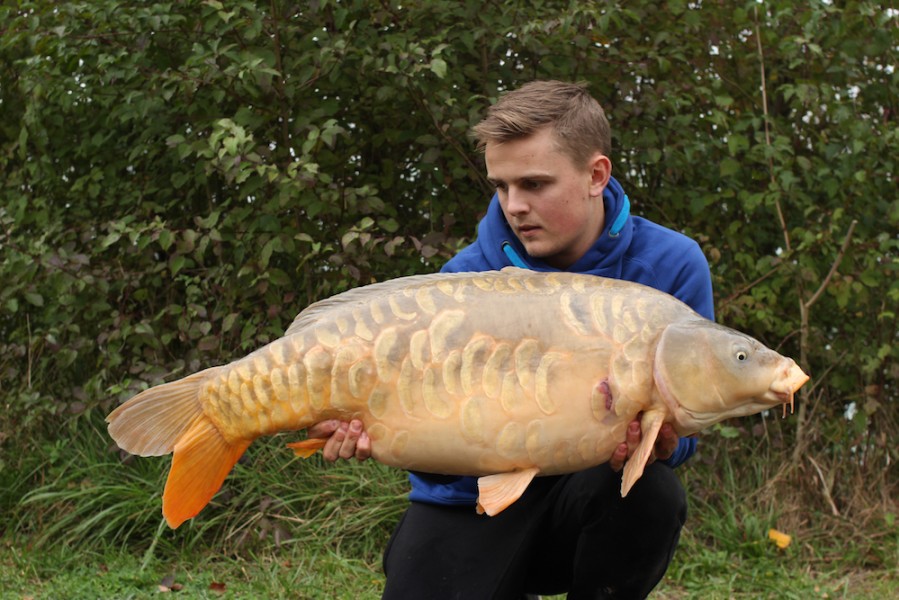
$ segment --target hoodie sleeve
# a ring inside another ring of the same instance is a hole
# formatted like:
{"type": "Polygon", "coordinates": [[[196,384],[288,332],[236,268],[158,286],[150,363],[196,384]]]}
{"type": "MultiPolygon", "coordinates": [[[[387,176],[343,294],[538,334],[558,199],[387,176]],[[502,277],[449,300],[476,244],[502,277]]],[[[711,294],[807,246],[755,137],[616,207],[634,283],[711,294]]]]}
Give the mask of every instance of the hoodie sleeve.
{"type": "Polygon", "coordinates": [[[714,303],[710,270],[707,260],[698,244],[693,240],[683,257],[683,263],[674,282],[675,289],[671,293],[690,306],[701,315],[710,320],[714,320],[714,303]]]}
{"type": "Polygon", "coordinates": [[[667,459],[660,462],[667,465],[672,468],[677,467],[685,462],[695,453],[697,445],[697,439],[692,437],[688,438],[679,438],[679,443],[674,453],[667,459]]]}

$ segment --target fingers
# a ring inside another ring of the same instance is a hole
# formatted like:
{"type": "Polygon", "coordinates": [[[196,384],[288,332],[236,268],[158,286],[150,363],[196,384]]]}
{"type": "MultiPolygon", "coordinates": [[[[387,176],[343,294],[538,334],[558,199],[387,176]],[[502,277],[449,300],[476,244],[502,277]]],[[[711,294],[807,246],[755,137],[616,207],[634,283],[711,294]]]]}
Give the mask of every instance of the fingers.
{"type": "Polygon", "coordinates": [[[354,457],[360,460],[365,460],[371,456],[371,441],[367,433],[363,429],[363,423],[357,418],[348,423],[336,420],[326,421],[316,424],[307,430],[307,437],[328,438],[322,452],[323,456],[328,462],[335,462],[338,458],[349,459],[354,457]]]}
{"type": "Polygon", "coordinates": [[[626,434],[626,441],[628,448],[627,457],[630,458],[634,453],[642,438],[642,434],[640,421],[635,419],[629,423],[626,434]]]}
{"type": "Polygon", "coordinates": [[[622,442],[614,451],[609,461],[609,465],[613,471],[617,472],[621,471],[628,457],[628,443],[622,442]]]}
{"type": "Polygon", "coordinates": [[[320,439],[328,438],[337,430],[341,423],[341,422],[335,419],[330,420],[317,423],[307,429],[307,438],[322,438],[320,439]]]}
{"type": "Polygon", "coordinates": [[[371,441],[367,433],[363,429],[359,436],[356,446],[355,458],[358,460],[363,461],[371,457],[371,441]]]}
{"type": "Polygon", "coordinates": [[[655,447],[655,455],[660,460],[665,460],[671,457],[677,448],[679,443],[679,437],[671,424],[666,423],[662,426],[657,439],[655,447]]]}
{"type": "Polygon", "coordinates": [[[609,460],[609,465],[613,471],[617,472],[621,470],[628,459],[632,455],[639,444],[642,437],[640,422],[635,419],[629,423],[625,436],[625,441],[621,443],[617,446],[609,460]]]}

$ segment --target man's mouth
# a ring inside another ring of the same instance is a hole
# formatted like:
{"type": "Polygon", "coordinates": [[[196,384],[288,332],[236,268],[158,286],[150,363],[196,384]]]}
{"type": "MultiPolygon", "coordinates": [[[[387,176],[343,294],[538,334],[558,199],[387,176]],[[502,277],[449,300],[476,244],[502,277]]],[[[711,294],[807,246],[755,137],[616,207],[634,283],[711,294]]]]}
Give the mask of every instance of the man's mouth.
{"type": "Polygon", "coordinates": [[[536,225],[519,225],[517,228],[520,235],[525,238],[532,237],[538,233],[542,229],[536,225]]]}

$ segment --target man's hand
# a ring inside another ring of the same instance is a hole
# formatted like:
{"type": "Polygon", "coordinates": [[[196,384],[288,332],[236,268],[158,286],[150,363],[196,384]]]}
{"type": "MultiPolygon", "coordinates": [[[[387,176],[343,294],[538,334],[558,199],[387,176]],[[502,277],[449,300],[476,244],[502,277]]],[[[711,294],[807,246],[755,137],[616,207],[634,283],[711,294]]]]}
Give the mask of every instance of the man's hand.
{"type": "MultiPolygon", "coordinates": [[[[626,434],[626,442],[622,442],[615,450],[609,461],[610,467],[616,472],[621,470],[628,459],[632,456],[642,437],[640,421],[635,419],[628,426],[626,434]]],[[[657,459],[664,460],[671,457],[679,444],[679,437],[675,432],[671,424],[665,423],[661,428],[655,444],[653,453],[647,464],[651,464],[657,459]]]]}
{"type": "Polygon", "coordinates": [[[354,457],[361,461],[371,457],[371,441],[368,435],[363,429],[363,423],[359,420],[355,419],[350,422],[344,422],[335,419],[318,423],[307,429],[307,438],[328,439],[322,451],[323,457],[330,462],[335,462],[338,458],[349,459],[354,457]]]}

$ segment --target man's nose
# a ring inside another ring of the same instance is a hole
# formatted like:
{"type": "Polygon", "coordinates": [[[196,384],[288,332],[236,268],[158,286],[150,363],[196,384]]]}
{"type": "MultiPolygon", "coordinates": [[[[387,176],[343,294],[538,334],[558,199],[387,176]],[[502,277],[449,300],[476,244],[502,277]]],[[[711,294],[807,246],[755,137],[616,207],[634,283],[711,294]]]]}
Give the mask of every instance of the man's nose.
{"type": "Polygon", "coordinates": [[[506,209],[509,214],[516,215],[526,214],[529,210],[530,207],[527,201],[526,194],[521,190],[515,187],[510,187],[507,193],[507,198],[506,209]]]}

